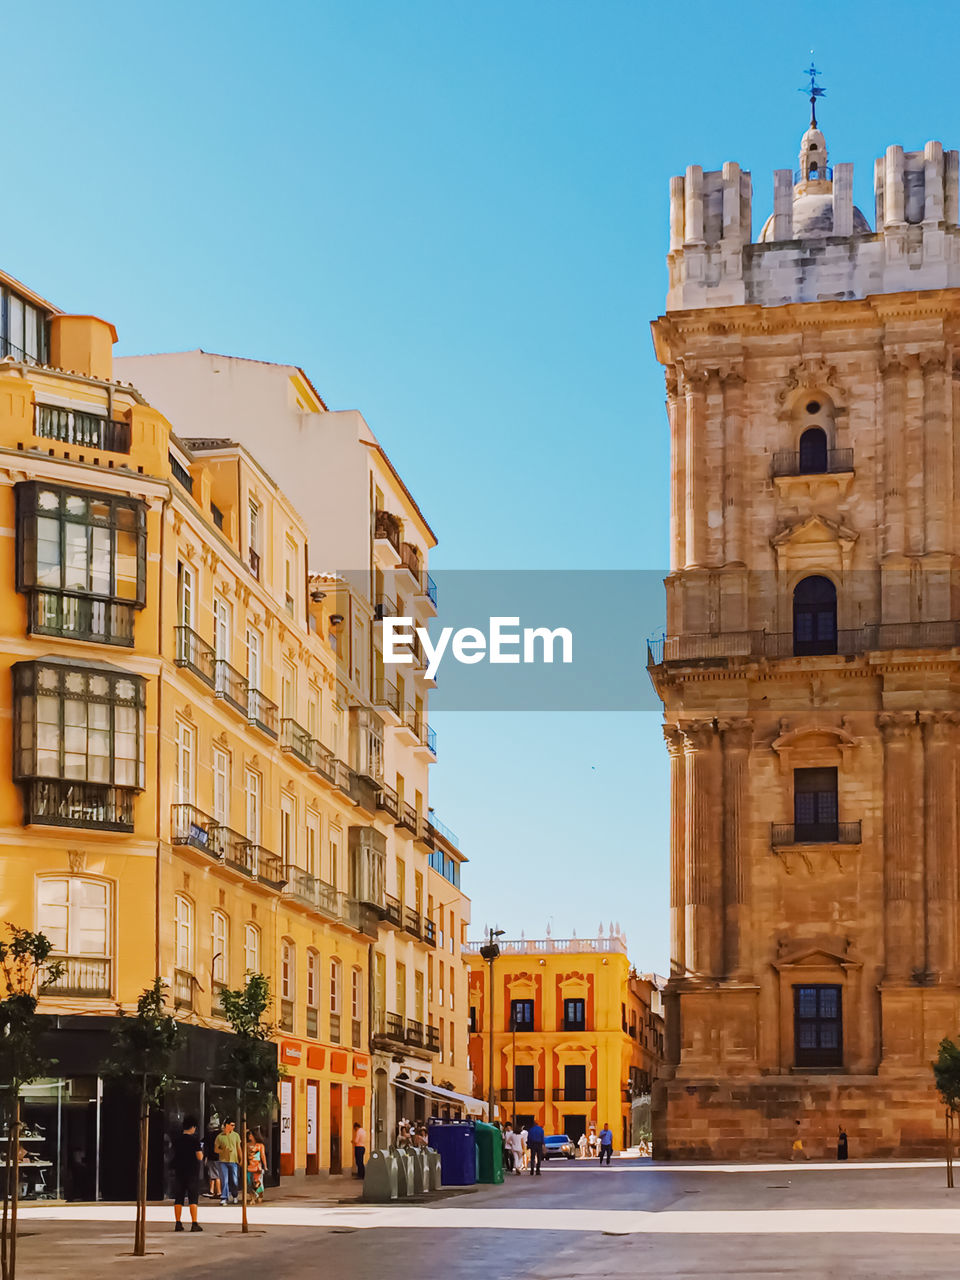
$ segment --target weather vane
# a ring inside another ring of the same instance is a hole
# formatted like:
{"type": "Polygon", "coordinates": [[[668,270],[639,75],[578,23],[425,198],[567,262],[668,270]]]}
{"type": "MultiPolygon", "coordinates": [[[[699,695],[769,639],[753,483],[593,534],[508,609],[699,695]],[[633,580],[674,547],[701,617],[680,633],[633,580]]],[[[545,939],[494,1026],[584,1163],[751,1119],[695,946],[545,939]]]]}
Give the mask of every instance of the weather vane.
{"type": "Polygon", "coordinates": [[[816,77],[822,74],[815,66],[812,59],[810,67],[804,70],[803,74],[810,77],[810,83],[808,87],[802,87],[799,91],[809,96],[811,108],[811,127],[817,127],[816,110],[816,100],[825,95],[826,90],[816,84],[816,77]]]}

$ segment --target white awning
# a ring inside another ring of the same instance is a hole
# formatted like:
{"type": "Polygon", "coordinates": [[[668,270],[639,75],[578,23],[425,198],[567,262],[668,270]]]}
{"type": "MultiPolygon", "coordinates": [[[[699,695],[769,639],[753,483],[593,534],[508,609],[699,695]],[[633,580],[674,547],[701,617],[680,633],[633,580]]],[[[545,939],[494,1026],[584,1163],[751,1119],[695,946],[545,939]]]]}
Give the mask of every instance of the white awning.
{"type": "Polygon", "coordinates": [[[474,1113],[485,1117],[489,1108],[486,1101],[443,1088],[432,1083],[399,1079],[395,1077],[392,1082],[396,1086],[421,1095],[428,1098],[433,1098],[462,1106],[469,1113],[474,1113]]]}

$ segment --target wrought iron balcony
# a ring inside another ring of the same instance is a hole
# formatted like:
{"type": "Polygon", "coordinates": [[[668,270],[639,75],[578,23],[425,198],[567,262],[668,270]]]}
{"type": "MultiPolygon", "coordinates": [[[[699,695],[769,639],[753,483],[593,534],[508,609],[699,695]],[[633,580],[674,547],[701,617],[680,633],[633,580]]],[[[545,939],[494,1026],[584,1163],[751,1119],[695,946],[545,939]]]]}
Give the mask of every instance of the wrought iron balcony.
{"type": "Polygon", "coordinates": [[[420,819],[414,807],[405,801],[399,808],[399,813],[396,821],[396,825],[404,828],[415,834],[417,833],[420,825],[420,819]]]}
{"type": "Polygon", "coordinates": [[[131,429],[129,423],[100,416],[95,414],[38,403],[35,408],[35,434],[39,437],[98,450],[129,454],[131,449],[131,429]]]}
{"type": "Polygon", "coordinates": [[[180,667],[186,667],[212,688],[216,687],[216,656],[213,646],[204,641],[195,631],[185,626],[177,626],[176,631],[176,653],[175,664],[180,667]]]}
{"type": "Polygon", "coordinates": [[[854,471],[853,448],[828,449],[822,457],[823,465],[811,465],[811,460],[799,451],[784,449],[775,452],[772,465],[772,476],[777,477],[793,477],[809,475],[845,473],[854,471]]]}
{"type": "Polygon", "coordinates": [[[248,686],[247,679],[224,659],[215,659],[215,688],[216,696],[224,700],[244,716],[248,716],[248,686]]]}
{"type": "Polygon", "coordinates": [[[386,540],[399,555],[401,542],[401,523],[398,517],[385,510],[377,510],[375,516],[375,524],[374,535],[376,540],[386,540]]]}
{"type": "Polygon", "coordinates": [[[436,947],[436,926],[434,921],[425,915],[423,921],[423,940],[432,947],[436,947]]]}
{"type": "Polygon", "coordinates": [[[519,1101],[540,1102],[544,1102],[544,1089],[540,1088],[530,1088],[524,1087],[518,1090],[511,1088],[504,1088],[499,1091],[499,1096],[502,1101],[519,1101]]]}
{"type": "Polygon", "coordinates": [[[377,808],[384,811],[394,818],[398,818],[399,814],[399,802],[397,792],[391,787],[384,784],[379,788],[377,803],[377,808]]]}
{"type": "Polygon", "coordinates": [[[406,1024],[404,1037],[407,1044],[417,1047],[423,1047],[424,1043],[424,1026],[422,1022],[414,1019],[407,1019],[406,1024]]]}
{"type": "Polygon", "coordinates": [[[171,806],[171,843],[179,846],[188,845],[218,857],[213,845],[212,833],[217,824],[214,819],[191,804],[178,803],[171,806]]]}
{"type": "Polygon", "coordinates": [[[562,1088],[554,1088],[552,1092],[553,1102],[573,1102],[588,1101],[595,1102],[597,1098],[597,1092],[595,1088],[584,1088],[571,1090],[567,1090],[562,1088]]]}
{"type": "Polygon", "coordinates": [[[61,976],[54,981],[42,980],[42,995],[54,995],[74,997],[109,997],[111,993],[111,960],[107,958],[55,954],[50,957],[50,963],[58,962],[62,967],[61,976]]]}
{"type": "Polygon", "coordinates": [[[285,895],[292,897],[333,919],[340,919],[342,910],[341,896],[334,887],[294,865],[288,862],[284,868],[285,895]]]}
{"type": "Polygon", "coordinates": [[[861,843],[861,821],[851,822],[817,822],[805,823],[771,824],[771,843],[774,848],[802,844],[834,844],[855,845],[861,843]]]}
{"type": "Polygon", "coordinates": [[[374,605],[374,617],[375,621],[381,621],[386,617],[397,617],[398,613],[395,601],[382,594],[378,596],[374,605]]]}
{"type": "Polygon", "coordinates": [[[429,1024],[425,1027],[424,1046],[429,1052],[440,1052],[442,1047],[440,1042],[439,1031],[437,1027],[429,1024]]]}
{"type": "Polygon", "coordinates": [[[404,1018],[400,1015],[392,1012],[385,1012],[381,1011],[376,1014],[374,1024],[374,1039],[385,1040],[402,1046],[406,1043],[404,1018]]]}
{"type": "Polygon", "coordinates": [[[260,883],[276,889],[282,889],[285,883],[285,876],[282,861],[278,856],[260,845],[251,843],[248,847],[248,854],[251,866],[251,873],[260,883]]]}
{"type": "Polygon", "coordinates": [[[383,915],[385,920],[399,929],[402,927],[402,908],[399,899],[386,893],[384,901],[383,915]]]}
{"type": "Polygon", "coordinates": [[[375,706],[383,707],[393,712],[400,719],[401,712],[399,691],[395,685],[384,677],[377,677],[374,682],[374,693],[373,702],[375,706]]]}
{"type": "Polygon", "coordinates": [[[253,725],[274,739],[278,738],[278,706],[260,691],[248,687],[247,706],[247,716],[249,723],[253,725]]]}
{"type": "Polygon", "coordinates": [[[194,995],[196,980],[193,974],[177,967],[174,971],[173,995],[175,1009],[193,1010],[194,1006],[194,995]]]}
{"type": "Polygon", "coordinates": [[[60,779],[29,779],[22,783],[24,791],[24,823],[32,824],[77,827],[128,832],[134,829],[134,790],[95,783],[77,782],[60,779]]]}
{"type": "Polygon", "coordinates": [[[412,908],[406,907],[403,913],[403,927],[404,931],[411,934],[416,937],[421,937],[421,914],[412,908]]]}
{"type": "Polygon", "coordinates": [[[28,631],[32,634],[53,636],[127,647],[134,645],[134,625],[136,606],[130,602],[61,591],[38,589],[30,590],[28,598],[28,631]]]}
{"type": "MultiPolygon", "coordinates": [[[[796,653],[797,641],[792,632],[768,632],[761,630],[726,632],[716,634],[690,633],[648,640],[648,666],[655,667],[664,663],[739,658],[779,659],[805,655],[796,653]]],[[[830,653],[850,657],[872,652],[908,649],[951,648],[960,647],[960,620],[868,624],[858,628],[837,630],[835,645],[830,645],[830,653]]]]}
{"type": "Polygon", "coordinates": [[[284,718],[281,722],[280,744],[282,750],[289,752],[298,758],[306,765],[312,768],[316,766],[317,754],[315,749],[318,745],[308,732],[292,718],[284,718]]]}

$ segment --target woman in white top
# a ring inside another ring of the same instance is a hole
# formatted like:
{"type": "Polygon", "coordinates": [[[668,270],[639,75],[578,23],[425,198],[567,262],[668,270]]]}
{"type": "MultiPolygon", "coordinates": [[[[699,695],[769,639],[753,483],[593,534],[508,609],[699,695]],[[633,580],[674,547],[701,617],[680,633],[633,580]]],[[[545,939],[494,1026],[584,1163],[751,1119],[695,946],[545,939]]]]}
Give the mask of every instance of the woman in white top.
{"type": "Polygon", "coordinates": [[[524,1145],[522,1134],[508,1127],[506,1135],[506,1145],[511,1154],[513,1170],[516,1175],[520,1176],[522,1170],[524,1145]]]}

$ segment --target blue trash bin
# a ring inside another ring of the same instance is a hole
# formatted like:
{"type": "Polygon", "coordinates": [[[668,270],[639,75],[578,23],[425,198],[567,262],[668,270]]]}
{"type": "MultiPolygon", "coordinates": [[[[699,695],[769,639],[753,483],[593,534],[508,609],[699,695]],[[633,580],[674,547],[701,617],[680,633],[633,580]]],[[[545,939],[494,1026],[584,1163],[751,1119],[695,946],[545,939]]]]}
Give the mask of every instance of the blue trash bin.
{"type": "Polygon", "coordinates": [[[474,1185],[477,1180],[477,1161],[474,1123],[470,1121],[429,1121],[428,1126],[428,1145],[440,1154],[442,1185],[447,1186],[459,1186],[474,1185]]]}

